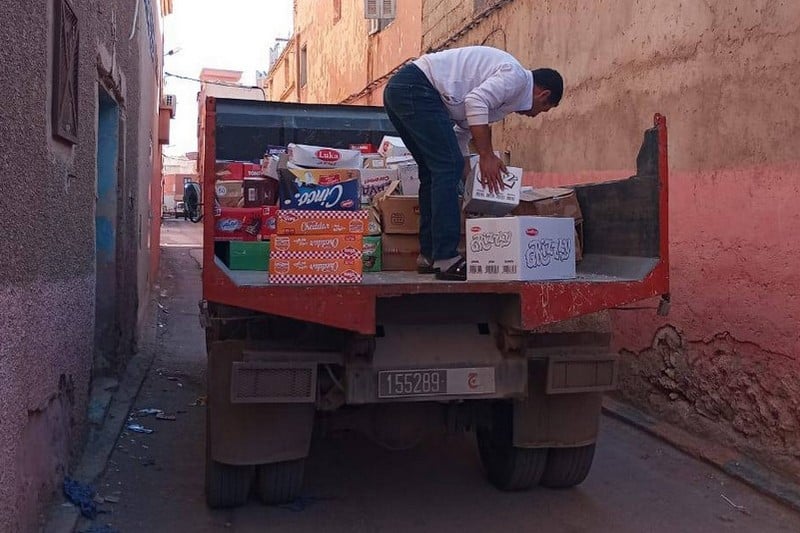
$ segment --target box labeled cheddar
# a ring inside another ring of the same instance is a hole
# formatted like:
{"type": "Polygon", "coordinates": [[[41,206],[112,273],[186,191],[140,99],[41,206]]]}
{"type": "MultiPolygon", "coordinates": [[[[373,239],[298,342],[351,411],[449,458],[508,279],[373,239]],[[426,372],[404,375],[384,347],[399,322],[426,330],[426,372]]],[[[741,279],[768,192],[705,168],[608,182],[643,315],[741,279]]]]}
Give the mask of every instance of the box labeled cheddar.
{"type": "Polygon", "coordinates": [[[356,258],[311,258],[285,259],[271,255],[269,269],[269,282],[277,284],[323,284],[360,283],[362,279],[363,264],[360,254],[356,258]]]}
{"type": "Polygon", "coordinates": [[[277,211],[277,235],[341,235],[345,234],[364,235],[367,229],[368,212],[364,211],[316,211],[284,210],[277,211]]]}
{"type": "Polygon", "coordinates": [[[358,235],[346,234],[342,235],[318,235],[274,236],[273,241],[274,258],[310,258],[314,257],[321,258],[356,258],[361,257],[363,236],[358,235]]]}

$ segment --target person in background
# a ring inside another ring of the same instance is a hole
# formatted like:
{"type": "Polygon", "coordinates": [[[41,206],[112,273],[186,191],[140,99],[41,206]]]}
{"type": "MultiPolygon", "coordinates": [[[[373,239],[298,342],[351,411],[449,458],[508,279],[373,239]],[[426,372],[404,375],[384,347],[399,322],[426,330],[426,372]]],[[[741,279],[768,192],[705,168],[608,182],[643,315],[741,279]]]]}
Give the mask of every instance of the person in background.
{"type": "Polygon", "coordinates": [[[419,273],[436,274],[437,279],[466,281],[466,260],[457,250],[461,234],[458,186],[464,174],[470,138],[478,152],[480,172],[491,191],[503,189],[502,175],[506,169],[502,161],[494,154],[489,125],[512,113],[534,117],[559,105],[563,92],[563,78],[557,71],[547,68],[527,70],[511,54],[498,49],[482,46],[469,46],[424,55],[401,68],[389,81],[384,91],[384,107],[393,125],[418,164],[420,184],[420,255],[417,262],[419,273]]]}

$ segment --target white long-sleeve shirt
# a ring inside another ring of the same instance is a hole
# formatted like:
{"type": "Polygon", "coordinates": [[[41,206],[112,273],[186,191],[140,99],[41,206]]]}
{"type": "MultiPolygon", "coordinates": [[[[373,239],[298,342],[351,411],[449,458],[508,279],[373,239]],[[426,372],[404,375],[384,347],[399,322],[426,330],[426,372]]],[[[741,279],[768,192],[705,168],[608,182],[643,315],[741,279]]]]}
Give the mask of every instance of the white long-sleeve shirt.
{"type": "Polygon", "coordinates": [[[500,120],[512,112],[530,110],[533,104],[533,77],[531,71],[526,69],[511,55],[504,51],[492,47],[470,46],[424,55],[414,61],[439,93],[455,125],[455,131],[463,154],[468,154],[468,143],[471,137],[469,126],[489,124],[500,120]]]}

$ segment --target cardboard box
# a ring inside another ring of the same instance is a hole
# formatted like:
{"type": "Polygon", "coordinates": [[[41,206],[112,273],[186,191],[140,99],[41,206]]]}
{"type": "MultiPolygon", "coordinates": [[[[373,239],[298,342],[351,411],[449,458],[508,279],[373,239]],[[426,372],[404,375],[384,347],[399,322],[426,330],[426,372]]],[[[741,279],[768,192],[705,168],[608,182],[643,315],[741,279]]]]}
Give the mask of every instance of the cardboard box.
{"type": "Polygon", "coordinates": [[[363,168],[378,169],[383,169],[387,168],[386,163],[382,155],[376,154],[369,154],[364,156],[363,164],[363,168]]]}
{"type": "Polygon", "coordinates": [[[243,180],[220,180],[215,183],[215,192],[218,202],[221,207],[244,207],[243,186],[243,180]]]}
{"type": "Polygon", "coordinates": [[[390,157],[405,156],[411,155],[411,153],[405,145],[403,141],[400,137],[384,136],[378,149],[378,153],[386,158],[390,157]]]}
{"type": "Polygon", "coordinates": [[[288,259],[276,258],[272,253],[269,264],[269,282],[277,284],[323,284],[360,283],[362,279],[363,263],[361,257],[353,258],[327,259],[323,258],[311,259],[288,259]]]}
{"type": "Polygon", "coordinates": [[[280,170],[283,169],[288,168],[288,154],[283,154],[269,155],[262,160],[262,172],[264,176],[272,178],[276,180],[280,179],[280,170]]]}
{"type": "Polygon", "coordinates": [[[379,210],[382,224],[383,233],[390,234],[419,234],[419,200],[417,196],[412,196],[396,195],[389,193],[376,198],[377,205],[379,210]]]}
{"type": "Polygon", "coordinates": [[[274,257],[279,258],[360,258],[362,253],[363,239],[361,235],[346,234],[344,235],[311,235],[277,236],[272,237],[272,249],[274,257]]]}
{"type": "Polygon", "coordinates": [[[243,178],[259,178],[263,177],[262,166],[259,164],[249,162],[245,162],[242,164],[243,170],[243,178]]]}
{"type": "Polygon", "coordinates": [[[216,180],[242,180],[244,176],[244,172],[243,163],[238,161],[218,160],[217,159],[215,167],[215,174],[216,180]]]}
{"type": "Polygon", "coordinates": [[[257,241],[253,242],[233,241],[224,243],[225,249],[222,259],[228,268],[232,270],[242,270],[267,271],[270,257],[270,241],[262,242],[257,241]]]}
{"type": "Polygon", "coordinates": [[[288,145],[288,153],[290,162],[305,168],[362,168],[362,156],[361,151],[340,149],[298,144],[293,143],[288,145]]]}
{"type": "Polygon", "coordinates": [[[262,213],[262,208],[242,208],[220,207],[218,216],[215,216],[215,240],[237,240],[256,241],[261,233],[262,213]]]}
{"type": "Polygon", "coordinates": [[[360,169],[361,200],[362,204],[371,204],[375,196],[386,190],[393,182],[398,180],[398,171],[395,169],[360,169]]]}
{"type": "Polygon", "coordinates": [[[478,157],[472,157],[470,162],[472,167],[471,174],[467,177],[463,202],[463,208],[465,212],[485,215],[502,216],[508,214],[518,206],[520,199],[520,191],[522,179],[522,169],[517,167],[507,167],[507,172],[502,179],[506,187],[498,193],[493,193],[487,188],[481,175],[478,157]]]}
{"type": "Polygon", "coordinates": [[[575,222],[575,233],[576,241],[575,245],[576,255],[576,261],[581,261],[583,253],[583,221],[581,209],[574,189],[564,188],[541,188],[523,187],[520,192],[520,205],[511,213],[518,216],[544,216],[573,218],[575,222]]]}
{"type": "Polygon", "coordinates": [[[381,237],[382,243],[382,271],[416,271],[417,267],[417,259],[420,252],[419,235],[407,235],[385,234],[381,237]]]}
{"type": "Polygon", "coordinates": [[[349,147],[350,150],[358,151],[365,155],[368,154],[372,154],[376,153],[375,146],[371,143],[361,143],[359,144],[351,144],[349,147]]]}
{"type": "Polygon", "coordinates": [[[380,236],[367,236],[363,238],[363,254],[362,252],[363,268],[363,272],[378,272],[382,270],[382,240],[380,236]]]}
{"type": "Polygon", "coordinates": [[[268,240],[277,232],[277,220],[278,206],[262,206],[261,240],[268,240]]]}
{"type": "Polygon", "coordinates": [[[268,145],[266,155],[272,155],[287,154],[288,150],[286,146],[272,145],[268,145]]]}
{"type": "MultiPolygon", "coordinates": [[[[382,245],[382,271],[417,271],[417,259],[420,253],[419,235],[397,235],[385,234],[381,237],[382,245]]],[[[464,236],[462,236],[458,248],[458,252],[465,253],[466,242],[464,236]]]]}
{"type": "Polygon", "coordinates": [[[361,204],[359,177],[359,169],[292,169],[280,169],[279,194],[279,204],[282,209],[329,211],[359,210],[361,204]]]}
{"type": "Polygon", "coordinates": [[[520,217],[474,219],[468,220],[467,243],[468,281],[537,281],[575,278],[574,220],[570,218],[535,217],[524,216],[520,217]]]}
{"type": "Polygon", "coordinates": [[[274,179],[265,177],[253,178],[245,177],[243,181],[243,187],[244,207],[256,207],[276,205],[278,203],[279,181],[274,179]]]}
{"type": "Polygon", "coordinates": [[[398,179],[400,182],[400,192],[404,195],[419,195],[419,184],[418,166],[415,160],[409,156],[402,158],[387,158],[387,167],[391,169],[396,169],[398,173],[398,179]]]}
{"type": "Polygon", "coordinates": [[[364,211],[310,211],[288,210],[279,209],[277,213],[277,235],[340,235],[347,234],[362,235],[366,232],[368,213],[364,211]]]}
{"type": "Polygon", "coordinates": [[[382,233],[381,216],[377,207],[373,205],[371,206],[367,206],[362,209],[368,213],[367,224],[367,229],[364,235],[371,236],[380,236],[382,233]]]}

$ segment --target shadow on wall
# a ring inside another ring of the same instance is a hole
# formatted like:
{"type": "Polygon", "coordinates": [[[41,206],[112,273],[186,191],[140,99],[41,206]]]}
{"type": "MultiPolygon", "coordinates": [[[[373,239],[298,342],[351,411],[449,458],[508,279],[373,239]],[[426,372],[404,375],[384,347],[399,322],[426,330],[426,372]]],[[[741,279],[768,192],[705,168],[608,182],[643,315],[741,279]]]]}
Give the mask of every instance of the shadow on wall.
{"type": "Polygon", "coordinates": [[[654,414],[686,429],[727,444],[796,480],[800,480],[800,411],[796,401],[800,396],[800,364],[786,357],[766,351],[756,344],[737,340],[731,333],[724,332],[705,340],[689,340],[674,326],[665,326],[658,330],[650,347],[637,353],[626,350],[621,350],[620,371],[620,388],[625,399],[649,410],[654,414]]]}

